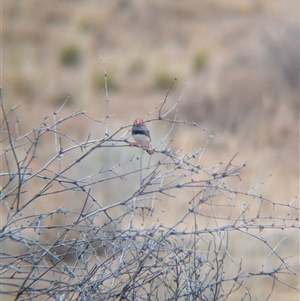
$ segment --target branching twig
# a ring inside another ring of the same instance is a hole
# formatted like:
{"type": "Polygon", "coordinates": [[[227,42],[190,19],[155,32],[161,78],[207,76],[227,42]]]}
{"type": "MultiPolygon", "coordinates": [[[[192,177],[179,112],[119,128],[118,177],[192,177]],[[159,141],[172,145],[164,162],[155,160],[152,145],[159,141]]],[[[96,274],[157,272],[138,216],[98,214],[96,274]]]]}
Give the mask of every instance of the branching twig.
{"type": "Polygon", "coordinates": [[[19,133],[14,137],[12,131],[14,119],[8,116],[2,107],[4,121],[2,126],[1,177],[7,180],[1,195],[3,218],[0,234],[1,288],[2,295],[21,300],[97,300],[223,300],[233,299],[246,300],[258,298],[253,277],[272,278],[267,298],[271,297],[277,285],[298,290],[294,285],[298,266],[292,260],[293,251],[282,243],[290,233],[297,232],[299,225],[299,208],[296,202],[275,202],[255,193],[255,188],[245,192],[234,187],[234,178],[240,179],[239,172],[247,164],[233,164],[237,154],[232,157],[224,168],[224,163],[218,161],[210,166],[202,159],[212,135],[207,139],[204,145],[197,145],[194,151],[182,154],[181,148],[174,151],[171,136],[177,126],[202,132],[203,128],[192,121],[179,120],[179,105],[184,95],[168,107],[169,93],[175,80],[162,103],[149,113],[147,119],[160,125],[164,123],[169,127],[158,146],[168,144],[163,150],[155,147],[155,153],[150,157],[141,148],[141,156],[135,156],[129,145],[128,130],[132,125],[125,125],[109,135],[109,101],[105,65],[101,57],[106,89],[105,115],[98,119],[78,110],[56,121],[56,114],[62,114],[65,103],[54,113],[53,122],[49,125],[47,116],[40,125],[27,133],[19,133]],[[105,132],[102,137],[91,140],[91,132],[80,141],[74,132],[62,132],[59,125],[81,118],[97,124],[105,123],[105,132]],[[254,261],[239,251],[249,249],[261,254],[254,261]],[[54,141],[54,147],[43,146],[43,141],[54,141]],[[157,110],[159,117],[150,119],[151,114],[157,110]],[[256,271],[256,262],[261,263],[261,271],[256,271]],[[269,241],[270,233],[274,233],[274,243],[269,241]],[[281,230],[287,230],[284,238],[280,237],[281,230]],[[173,118],[166,118],[171,112],[173,118]],[[253,237],[253,244],[247,241],[253,237]]]}

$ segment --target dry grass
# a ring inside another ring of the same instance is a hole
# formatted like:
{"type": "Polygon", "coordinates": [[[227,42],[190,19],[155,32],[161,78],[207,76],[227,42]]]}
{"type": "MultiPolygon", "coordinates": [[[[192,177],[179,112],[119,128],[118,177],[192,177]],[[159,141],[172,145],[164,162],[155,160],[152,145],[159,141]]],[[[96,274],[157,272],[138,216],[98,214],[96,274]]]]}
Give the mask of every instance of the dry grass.
{"type": "MultiPolygon", "coordinates": [[[[210,167],[220,161],[228,162],[234,153],[239,152],[238,159],[240,163],[247,160],[247,167],[242,172],[243,181],[234,183],[239,189],[248,191],[258,184],[256,192],[276,202],[288,204],[299,194],[299,122],[298,1],[288,1],[202,1],[200,6],[191,0],[182,2],[152,1],[148,3],[138,1],[93,1],[85,2],[63,1],[51,2],[33,0],[21,2],[15,0],[2,3],[3,44],[2,83],[7,111],[14,105],[21,105],[17,112],[19,123],[18,132],[22,135],[41,123],[46,115],[53,119],[52,112],[60,106],[71,91],[71,98],[63,112],[65,117],[79,108],[96,118],[104,116],[105,89],[101,89],[102,70],[99,55],[103,57],[109,81],[109,113],[114,115],[109,130],[111,134],[121,126],[130,124],[137,115],[143,117],[164,99],[166,87],[170,86],[174,76],[178,79],[170,94],[170,101],[176,101],[183,91],[185,83],[189,82],[179,107],[180,118],[196,122],[208,130],[204,131],[185,130],[182,126],[175,127],[171,136],[174,148],[183,148],[179,155],[191,152],[200,145],[204,146],[210,135],[214,136],[209,142],[200,161],[210,167]],[[76,49],[76,63],[64,64],[62,56],[70,45],[76,49]]],[[[103,130],[101,125],[79,116],[63,123],[59,128],[60,132],[69,133],[78,141],[83,141],[91,132],[91,139],[98,139],[103,130]]],[[[78,173],[90,174],[97,170],[97,163],[110,165],[127,155],[117,151],[109,154],[94,154],[78,173]]],[[[180,219],[186,205],[167,200],[156,204],[158,210],[168,209],[161,216],[170,222],[180,219]]],[[[98,197],[105,203],[117,202],[128,189],[126,184],[116,191],[114,185],[99,187],[98,197]]],[[[74,206],[74,195],[59,196],[53,203],[51,196],[45,199],[45,211],[54,211],[60,206],[74,206]]],[[[41,139],[39,152],[34,168],[38,169],[53,154],[52,141],[41,139]]],[[[158,145],[169,126],[153,121],[150,126],[154,146],[158,145]]],[[[259,258],[260,254],[252,254],[251,242],[246,242],[242,244],[250,251],[245,256],[259,258]]],[[[299,237],[293,233],[286,233],[289,241],[298,241],[299,237]]],[[[243,251],[239,245],[231,243],[233,254],[243,251]]],[[[52,241],[55,234],[49,230],[43,239],[52,241]]],[[[53,224],[61,224],[64,217],[57,215],[58,220],[51,220],[53,224]]],[[[294,244],[292,253],[297,255],[299,250],[294,244]]],[[[206,219],[198,221],[200,226],[205,227],[206,219]]],[[[296,295],[291,291],[290,300],[296,300],[296,295]]],[[[34,194],[34,186],[32,182],[28,188],[34,194]]],[[[79,153],[73,153],[69,160],[76,158],[79,153]]],[[[281,300],[273,296],[270,300],[281,300]]],[[[258,207],[252,207],[254,213],[258,207]]]]}

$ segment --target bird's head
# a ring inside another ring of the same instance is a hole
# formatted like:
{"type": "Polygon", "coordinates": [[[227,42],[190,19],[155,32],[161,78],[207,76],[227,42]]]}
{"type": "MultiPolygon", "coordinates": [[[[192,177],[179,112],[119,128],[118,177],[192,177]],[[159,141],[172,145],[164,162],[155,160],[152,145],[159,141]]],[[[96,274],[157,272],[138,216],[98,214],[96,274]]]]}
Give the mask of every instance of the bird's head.
{"type": "Polygon", "coordinates": [[[144,123],[143,119],[137,118],[135,119],[133,124],[136,125],[140,125],[138,124],[144,125],[144,123]]]}

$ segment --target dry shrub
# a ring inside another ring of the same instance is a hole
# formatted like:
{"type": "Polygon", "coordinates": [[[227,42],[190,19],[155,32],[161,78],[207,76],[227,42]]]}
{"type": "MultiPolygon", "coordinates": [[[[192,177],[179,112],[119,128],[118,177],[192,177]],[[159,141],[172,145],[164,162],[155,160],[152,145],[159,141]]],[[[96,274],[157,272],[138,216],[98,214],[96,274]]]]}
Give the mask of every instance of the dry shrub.
{"type": "Polygon", "coordinates": [[[292,300],[298,293],[298,249],[292,242],[297,235],[299,208],[296,201],[275,202],[251,191],[242,191],[232,185],[245,165],[235,154],[225,162],[217,162],[211,166],[206,166],[202,160],[206,145],[200,145],[194,152],[181,154],[180,150],[173,148],[170,136],[176,127],[186,127],[193,131],[204,131],[196,122],[179,121],[177,108],[181,98],[173,104],[167,103],[168,93],[165,100],[148,114],[147,124],[150,128],[154,123],[162,130],[166,129],[160,144],[156,146],[154,155],[150,156],[141,149],[129,149],[130,124],[110,133],[109,128],[114,117],[108,114],[108,95],[106,101],[106,109],[102,119],[95,118],[82,111],[76,111],[70,115],[64,115],[63,106],[54,112],[52,121],[48,117],[39,125],[21,136],[17,130],[18,126],[12,117],[16,110],[5,112],[2,105],[1,150],[1,176],[3,188],[1,198],[2,221],[1,226],[1,291],[6,300],[145,300],[266,300],[287,294],[292,300]],[[83,126],[91,121],[97,125],[99,138],[92,140],[90,135],[80,140],[76,138],[76,133],[59,130],[70,120],[81,122],[83,126]],[[45,153],[40,147],[46,143],[48,149],[45,153]]]}

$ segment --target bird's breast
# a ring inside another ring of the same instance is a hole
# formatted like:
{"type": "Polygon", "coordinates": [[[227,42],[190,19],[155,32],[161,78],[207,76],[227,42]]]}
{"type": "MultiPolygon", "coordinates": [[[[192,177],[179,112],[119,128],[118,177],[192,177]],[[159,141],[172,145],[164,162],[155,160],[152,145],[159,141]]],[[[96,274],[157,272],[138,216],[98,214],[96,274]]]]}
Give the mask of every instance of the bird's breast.
{"type": "Polygon", "coordinates": [[[150,138],[147,136],[143,134],[134,134],[132,135],[134,139],[140,146],[144,147],[148,147],[150,143],[150,138]]]}

